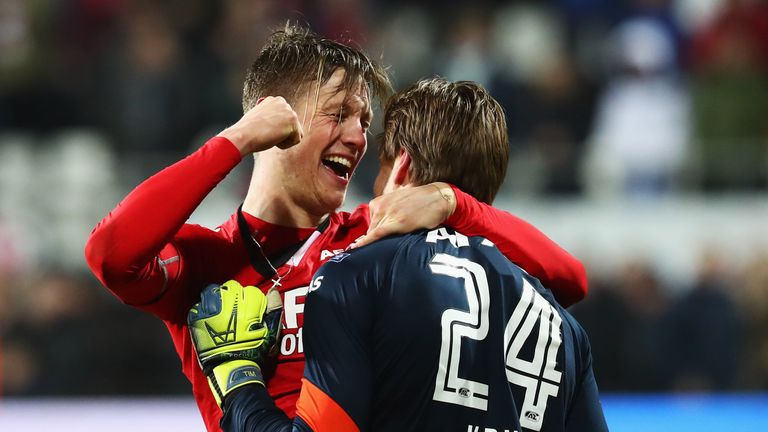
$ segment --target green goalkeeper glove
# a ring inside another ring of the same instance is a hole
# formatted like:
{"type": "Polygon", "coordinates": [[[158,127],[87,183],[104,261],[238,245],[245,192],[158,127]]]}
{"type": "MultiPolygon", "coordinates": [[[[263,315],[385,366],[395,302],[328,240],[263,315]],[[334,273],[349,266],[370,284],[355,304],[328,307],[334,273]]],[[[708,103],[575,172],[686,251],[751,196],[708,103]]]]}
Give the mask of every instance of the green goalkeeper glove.
{"type": "Polygon", "coordinates": [[[220,286],[211,285],[202,292],[201,301],[191,308],[187,319],[193,343],[202,369],[208,378],[209,383],[217,402],[221,406],[224,397],[233,390],[247,384],[264,384],[260,366],[267,357],[276,353],[277,343],[282,323],[282,303],[279,293],[273,288],[265,295],[259,288],[252,286],[241,286],[237,281],[231,280],[220,286]]]}

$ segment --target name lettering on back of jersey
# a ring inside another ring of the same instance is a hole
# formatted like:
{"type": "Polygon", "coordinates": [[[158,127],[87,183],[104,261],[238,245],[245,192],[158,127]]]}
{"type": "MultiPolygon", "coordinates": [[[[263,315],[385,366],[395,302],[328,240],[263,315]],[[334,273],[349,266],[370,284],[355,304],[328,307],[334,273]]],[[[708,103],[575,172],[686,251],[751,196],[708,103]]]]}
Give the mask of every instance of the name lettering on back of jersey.
{"type": "Polygon", "coordinates": [[[498,429],[486,427],[477,426],[473,425],[468,425],[467,432],[519,432],[517,429],[513,430],[507,429],[498,429]]]}
{"type": "Polygon", "coordinates": [[[431,231],[427,233],[426,243],[435,243],[439,240],[448,240],[456,248],[465,247],[469,245],[468,238],[462,234],[457,232],[455,233],[449,233],[446,228],[441,227],[431,231]]]}

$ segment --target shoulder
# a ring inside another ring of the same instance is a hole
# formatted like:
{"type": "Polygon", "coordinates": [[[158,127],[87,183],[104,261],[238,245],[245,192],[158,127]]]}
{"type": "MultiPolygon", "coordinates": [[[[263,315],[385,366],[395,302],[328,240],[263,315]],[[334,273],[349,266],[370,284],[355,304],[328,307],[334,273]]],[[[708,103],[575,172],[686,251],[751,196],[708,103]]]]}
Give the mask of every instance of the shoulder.
{"type": "Polygon", "coordinates": [[[422,230],[400,235],[390,236],[358,249],[342,252],[329,259],[318,271],[318,275],[330,275],[341,278],[359,277],[367,275],[374,278],[417,267],[421,267],[433,257],[436,253],[447,252],[455,253],[458,249],[473,249],[465,246],[476,246],[488,241],[480,237],[468,237],[448,228],[438,228],[431,230],[422,230]]]}
{"type": "Polygon", "coordinates": [[[584,370],[591,365],[591,346],[589,337],[587,332],[574,316],[566,309],[555,303],[557,309],[562,320],[562,328],[563,336],[566,340],[570,340],[572,344],[573,354],[575,357],[579,370],[584,370]]]}
{"type": "Polygon", "coordinates": [[[482,248],[495,250],[494,245],[481,237],[468,237],[450,228],[439,227],[437,228],[420,230],[405,234],[390,236],[380,240],[360,249],[359,260],[374,259],[388,259],[397,262],[401,265],[416,264],[423,262],[424,257],[431,258],[435,253],[446,252],[455,253],[460,250],[471,250],[480,245],[491,246],[491,248],[482,248]]]}
{"type": "Polygon", "coordinates": [[[231,243],[239,236],[239,232],[236,219],[236,215],[232,215],[229,219],[220,225],[214,228],[210,228],[199,224],[184,224],[175,237],[178,239],[198,241],[209,241],[231,243]]]}
{"type": "Polygon", "coordinates": [[[206,282],[231,278],[231,273],[248,265],[248,253],[243,244],[237,225],[230,220],[213,229],[204,226],[193,224],[185,224],[171,241],[173,245],[187,264],[187,268],[195,278],[206,282]]]}
{"type": "Polygon", "coordinates": [[[365,234],[369,225],[369,215],[367,205],[361,205],[351,213],[345,212],[336,212],[331,214],[329,218],[330,223],[327,229],[329,236],[330,242],[334,244],[336,248],[343,249],[365,234]]]}
{"type": "Polygon", "coordinates": [[[394,259],[404,243],[407,236],[393,236],[375,242],[360,248],[346,251],[335,255],[322,265],[318,271],[318,275],[332,275],[335,277],[349,277],[381,272],[386,270],[394,259]]]}
{"type": "Polygon", "coordinates": [[[237,220],[237,213],[234,213],[223,223],[217,227],[212,230],[219,236],[227,239],[231,241],[236,238],[239,238],[240,233],[239,230],[239,226],[237,220]]]}
{"type": "Polygon", "coordinates": [[[367,226],[370,221],[370,216],[368,204],[361,204],[350,212],[338,211],[331,215],[332,220],[342,225],[353,224],[363,224],[367,226]]]}
{"type": "Polygon", "coordinates": [[[310,286],[310,292],[321,286],[332,285],[334,288],[332,293],[327,292],[322,296],[347,297],[356,296],[365,297],[386,288],[393,279],[394,273],[403,269],[404,263],[408,263],[412,256],[409,247],[417,236],[411,234],[388,237],[360,248],[343,252],[336,255],[323,264],[316,273],[310,286]]]}

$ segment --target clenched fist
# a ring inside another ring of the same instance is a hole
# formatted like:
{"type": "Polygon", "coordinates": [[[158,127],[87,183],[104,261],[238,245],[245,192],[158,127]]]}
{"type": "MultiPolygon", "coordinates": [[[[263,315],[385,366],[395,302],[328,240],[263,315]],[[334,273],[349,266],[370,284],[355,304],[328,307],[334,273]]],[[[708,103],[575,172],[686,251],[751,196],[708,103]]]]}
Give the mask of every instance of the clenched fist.
{"type": "Polygon", "coordinates": [[[299,143],[303,136],[303,129],[296,113],[283,97],[274,97],[270,96],[263,99],[255,106],[245,113],[238,122],[221,132],[219,136],[229,139],[240,151],[242,155],[260,152],[275,146],[284,149],[299,143]]]}

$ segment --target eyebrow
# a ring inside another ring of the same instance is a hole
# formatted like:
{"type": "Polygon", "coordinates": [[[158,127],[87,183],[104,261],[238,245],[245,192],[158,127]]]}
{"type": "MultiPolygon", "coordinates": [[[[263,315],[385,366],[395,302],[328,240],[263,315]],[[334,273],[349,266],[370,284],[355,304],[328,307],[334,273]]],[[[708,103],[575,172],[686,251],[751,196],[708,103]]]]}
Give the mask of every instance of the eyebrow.
{"type": "Polygon", "coordinates": [[[335,107],[346,104],[346,98],[342,99],[339,98],[339,94],[342,92],[338,92],[325,99],[319,107],[321,109],[327,109],[333,107],[335,107]]]}
{"type": "Polygon", "coordinates": [[[369,123],[369,124],[372,122],[373,118],[373,113],[374,115],[371,105],[368,103],[366,103],[362,113],[360,117],[369,123]]]}
{"type": "Polygon", "coordinates": [[[342,99],[338,98],[337,95],[327,99],[319,108],[322,110],[326,110],[330,108],[337,108],[346,109],[359,108],[365,117],[372,117],[372,112],[371,105],[367,98],[361,98],[357,97],[354,99],[346,97],[342,99]]]}

